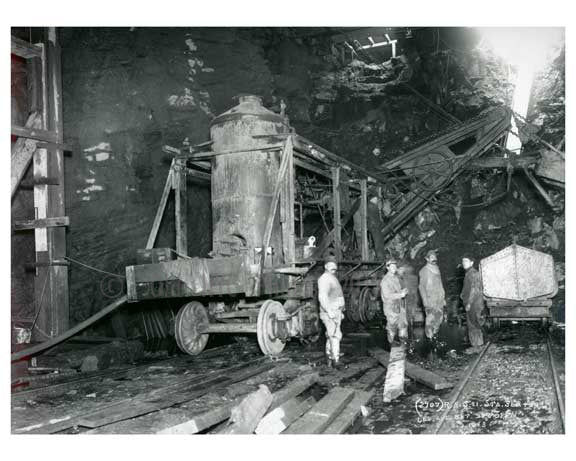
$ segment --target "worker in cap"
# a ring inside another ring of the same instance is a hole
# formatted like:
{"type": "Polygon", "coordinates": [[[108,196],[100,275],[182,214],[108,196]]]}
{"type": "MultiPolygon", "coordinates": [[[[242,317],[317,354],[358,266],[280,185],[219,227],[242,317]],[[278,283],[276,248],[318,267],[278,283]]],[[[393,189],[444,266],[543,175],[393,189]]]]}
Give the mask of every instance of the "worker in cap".
{"type": "Polygon", "coordinates": [[[336,276],[337,268],[337,261],[335,257],[330,255],[325,260],[325,272],[318,278],[318,296],[320,307],[320,317],[326,329],[326,356],[328,366],[338,368],[340,355],[340,342],[342,335],[340,327],[344,314],[345,305],[342,287],[336,276]]]}
{"type": "Polygon", "coordinates": [[[425,311],[425,334],[428,339],[435,342],[436,337],[444,318],[444,307],[446,306],[445,293],[439,268],[437,255],[435,250],[429,250],[425,257],[426,263],[419,273],[419,291],[425,311]]]}
{"type": "Polygon", "coordinates": [[[387,273],[384,276],[380,284],[380,291],[383,304],[383,308],[387,323],[386,326],[388,342],[392,345],[397,335],[401,341],[407,340],[407,323],[406,310],[401,301],[408,293],[408,289],[402,287],[401,282],[398,276],[398,265],[396,260],[391,259],[386,262],[387,273]]]}
{"type": "Polygon", "coordinates": [[[484,321],[484,310],[483,289],[481,277],[480,273],[474,268],[474,257],[469,254],[465,254],[462,258],[462,266],[465,271],[465,275],[463,287],[460,297],[462,300],[466,311],[468,336],[473,349],[477,349],[484,344],[482,328],[484,321]]]}

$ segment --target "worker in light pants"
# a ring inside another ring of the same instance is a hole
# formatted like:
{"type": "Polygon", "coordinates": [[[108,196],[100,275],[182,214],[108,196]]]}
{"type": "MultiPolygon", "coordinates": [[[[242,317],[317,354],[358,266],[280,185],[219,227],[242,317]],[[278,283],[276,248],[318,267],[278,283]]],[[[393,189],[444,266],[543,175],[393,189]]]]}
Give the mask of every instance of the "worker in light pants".
{"type": "Polygon", "coordinates": [[[484,306],[482,282],[480,273],[473,267],[474,260],[470,255],[465,255],[462,259],[462,266],[466,272],[464,282],[463,289],[460,296],[466,309],[468,334],[470,342],[473,348],[478,348],[484,344],[482,328],[484,324],[484,306]]]}
{"type": "Polygon", "coordinates": [[[386,264],[387,271],[380,284],[380,288],[383,305],[384,314],[387,322],[386,327],[388,341],[390,345],[394,342],[396,335],[403,341],[407,340],[408,334],[407,330],[408,326],[406,312],[406,306],[401,301],[408,293],[408,289],[401,286],[401,282],[397,274],[398,269],[396,260],[389,260],[386,264]]]}
{"type": "Polygon", "coordinates": [[[441,274],[437,262],[437,255],[435,250],[429,250],[425,257],[427,264],[419,271],[419,290],[425,311],[425,333],[427,338],[434,342],[441,325],[444,318],[444,307],[446,306],[445,293],[442,282],[441,274]]]}
{"type": "Polygon", "coordinates": [[[328,366],[339,368],[340,348],[340,342],[342,335],[340,327],[344,314],[345,303],[342,288],[336,276],[337,268],[336,258],[329,256],[325,262],[325,271],[318,280],[318,295],[320,306],[320,318],[324,324],[326,329],[326,354],[328,366]]]}

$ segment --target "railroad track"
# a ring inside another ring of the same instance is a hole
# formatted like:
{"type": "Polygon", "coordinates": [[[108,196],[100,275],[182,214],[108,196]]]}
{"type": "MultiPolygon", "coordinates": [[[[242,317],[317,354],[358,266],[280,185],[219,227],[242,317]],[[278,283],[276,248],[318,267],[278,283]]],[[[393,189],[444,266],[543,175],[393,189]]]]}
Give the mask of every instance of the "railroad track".
{"type": "Polygon", "coordinates": [[[564,402],[560,387],[550,339],[548,336],[544,341],[526,346],[518,346],[494,343],[486,344],[470,366],[462,379],[452,393],[448,401],[442,403],[437,422],[428,428],[427,433],[564,433],[564,402]]]}

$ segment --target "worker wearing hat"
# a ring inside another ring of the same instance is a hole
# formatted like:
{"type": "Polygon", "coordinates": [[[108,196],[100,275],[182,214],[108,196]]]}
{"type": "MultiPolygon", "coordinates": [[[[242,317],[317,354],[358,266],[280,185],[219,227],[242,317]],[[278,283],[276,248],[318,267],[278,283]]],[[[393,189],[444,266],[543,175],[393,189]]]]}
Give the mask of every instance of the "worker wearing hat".
{"type": "Polygon", "coordinates": [[[329,255],[325,261],[325,272],[318,278],[318,295],[320,307],[320,317],[326,329],[326,354],[328,366],[339,367],[340,347],[340,341],[342,337],[340,326],[344,315],[343,313],[345,305],[342,288],[336,276],[337,264],[335,257],[329,255]]]}
{"type": "Polygon", "coordinates": [[[388,342],[392,345],[398,333],[399,339],[403,340],[407,339],[407,320],[405,308],[403,308],[401,301],[408,293],[408,289],[401,286],[401,282],[397,274],[398,268],[397,261],[393,259],[386,262],[387,273],[384,276],[380,284],[380,289],[384,313],[387,322],[386,326],[388,342]]]}
{"type": "Polygon", "coordinates": [[[463,302],[465,308],[467,319],[467,326],[469,339],[473,348],[478,348],[484,344],[482,328],[484,321],[483,313],[484,309],[483,290],[481,276],[479,272],[473,267],[474,261],[474,257],[469,254],[465,254],[462,258],[462,266],[466,272],[464,280],[463,289],[460,296],[463,302]]]}
{"type": "Polygon", "coordinates": [[[436,250],[429,250],[425,256],[426,264],[419,272],[419,290],[425,311],[425,331],[426,337],[430,340],[434,340],[439,330],[441,324],[444,318],[444,307],[446,306],[445,295],[445,291],[442,282],[441,274],[438,266],[436,250]]]}

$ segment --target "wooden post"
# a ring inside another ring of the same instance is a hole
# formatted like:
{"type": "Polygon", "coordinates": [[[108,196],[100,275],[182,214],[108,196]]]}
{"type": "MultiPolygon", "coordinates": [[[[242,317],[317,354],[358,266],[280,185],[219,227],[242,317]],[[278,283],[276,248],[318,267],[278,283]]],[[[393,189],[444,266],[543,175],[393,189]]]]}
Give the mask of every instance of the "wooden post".
{"type": "Polygon", "coordinates": [[[168,173],[164,189],[161,198],[149,235],[147,243],[145,249],[153,249],[162,220],[162,219],[170,193],[173,187],[173,183],[174,167],[175,160],[173,159],[168,173]]]}
{"type": "MultiPolygon", "coordinates": [[[[50,265],[53,260],[64,260],[66,256],[66,229],[62,227],[35,228],[36,263],[45,263],[46,266],[37,266],[35,284],[35,311],[36,321],[33,332],[33,340],[42,340],[57,336],[69,328],[68,265],[50,265]]],[[[34,193],[35,219],[41,219],[65,216],[64,185],[64,157],[62,149],[55,146],[35,150],[33,168],[35,182],[34,193]],[[37,184],[48,178],[57,178],[58,185],[37,184]]],[[[63,144],[63,134],[61,96],[61,78],[60,49],[57,42],[55,27],[47,28],[47,39],[43,49],[42,78],[42,94],[44,98],[43,111],[43,129],[55,133],[59,144],[63,144]]]]}
{"type": "Polygon", "coordinates": [[[367,182],[365,178],[360,181],[361,193],[360,213],[361,223],[361,233],[360,237],[361,251],[361,259],[365,261],[369,260],[368,232],[367,227],[367,182]]]}
{"type": "Polygon", "coordinates": [[[342,260],[341,235],[341,213],[340,190],[340,167],[332,167],[332,184],[333,206],[333,216],[334,238],[334,245],[337,259],[342,260]]]}
{"type": "Polygon", "coordinates": [[[186,172],[186,159],[177,159],[175,162],[175,167],[173,173],[173,178],[175,193],[175,210],[176,232],[176,250],[178,254],[178,258],[181,259],[188,254],[187,235],[187,195],[186,172]]]}

